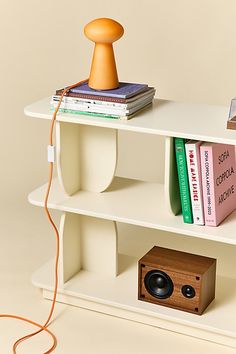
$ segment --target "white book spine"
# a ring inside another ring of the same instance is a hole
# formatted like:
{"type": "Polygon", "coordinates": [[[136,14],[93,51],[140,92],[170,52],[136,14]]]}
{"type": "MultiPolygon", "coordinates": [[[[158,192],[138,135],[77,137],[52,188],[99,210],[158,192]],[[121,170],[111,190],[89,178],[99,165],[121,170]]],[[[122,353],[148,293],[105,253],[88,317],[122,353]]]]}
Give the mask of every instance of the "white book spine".
{"type": "Polygon", "coordinates": [[[204,215],[203,197],[202,190],[201,162],[200,157],[200,149],[201,141],[188,141],[185,145],[187,165],[189,181],[191,199],[194,224],[203,225],[205,224],[204,215]]]}
{"type": "MultiPolygon", "coordinates": [[[[146,105],[152,102],[152,98],[143,101],[142,105],[137,105],[135,108],[131,109],[119,109],[115,107],[111,107],[98,105],[88,104],[84,105],[62,101],[60,107],[60,108],[79,111],[95,113],[114,114],[112,115],[122,116],[129,115],[134,113],[138,110],[142,108],[146,105]]],[[[58,102],[56,102],[52,99],[50,103],[56,108],[58,104],[58,102]]]]}
{"type": "MultiPolygon", "coordinates": [[[[104,108],[124,110],[131,110],[152,100],[154,96],[154,95],[153,91],[151,93],[132,102],[128,103],[119,103],[115,102],[103,101],[88,99],[78,98],[74,97],[66,96],[63,97],[62,102],[65,104],[74,104],[79,105],[82,107],[91,106],[99,108],[99,107],[103,109],[104,108]]],[[[60,100],[60,96],[58,95],[54,95],[51,97],[51,101],[54,105],[55,104],[60,100]]]]}
{"type": "MultiPolygon", "coordinates": [[[[90,105],[95,105],[103,107],[103,106],[121,109],[126,109],[128,108],[128,104],[122,103],[112,102],[106,101],[102,101],[89,99],[77,98],[68,96],[64,96],[62,100],[62,102],[67,103],[85,105],[83,106],[90,105]]],[[[61,97],[57,95],[53,95],[52,98],[52,102],[58,102],[60,98],[61,97]]]]}
{"type": "MultiPolygon", "coordinates": [[[[124,115],[129,113],[129,111],[125,109],[125,110],[118,109],[106,107],[105,109],[105,107],[90,105],[81,105],[72,103],[64,102],[62,100],[60,107],[61,108],[80,111],[86,112],[101,113],[119,115],[124,115]]],[[[57,103],[53,102],[51,102],[54,107],[57,107],[57,103]]]]}

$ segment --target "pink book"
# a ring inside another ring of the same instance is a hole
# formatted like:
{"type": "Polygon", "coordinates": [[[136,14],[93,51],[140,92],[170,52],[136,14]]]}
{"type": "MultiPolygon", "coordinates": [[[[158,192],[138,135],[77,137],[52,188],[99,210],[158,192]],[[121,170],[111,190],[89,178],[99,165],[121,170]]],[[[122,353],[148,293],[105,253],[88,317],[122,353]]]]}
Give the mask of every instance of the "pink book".
{"type": "Polygon", "coordinates": [[[231,145],[215,143],[209,143],[207,142],[202,144],[200,148],[201,158],[202,179],[203,195],[205,221],[205,225],[211,226],[215,226],[219,225],[221,221],[227,217],[232,211],[236,209],[236,173],[235,150],[235,146],[231,145]]]}

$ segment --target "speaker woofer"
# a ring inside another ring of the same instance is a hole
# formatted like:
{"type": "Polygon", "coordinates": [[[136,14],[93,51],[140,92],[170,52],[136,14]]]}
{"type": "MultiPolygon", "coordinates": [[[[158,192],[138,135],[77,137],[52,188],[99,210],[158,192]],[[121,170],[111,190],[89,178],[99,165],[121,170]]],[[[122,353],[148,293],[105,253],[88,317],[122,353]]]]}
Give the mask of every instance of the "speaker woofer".
{"type": "Polygon", "coordinates": [[[165,272],[158,270],[151,270],[145,275],[144,282],[147,291],[153,296],[159,299],[165,299],[171,296],[173,292],[174,287],[171,279],[165,272]]]}

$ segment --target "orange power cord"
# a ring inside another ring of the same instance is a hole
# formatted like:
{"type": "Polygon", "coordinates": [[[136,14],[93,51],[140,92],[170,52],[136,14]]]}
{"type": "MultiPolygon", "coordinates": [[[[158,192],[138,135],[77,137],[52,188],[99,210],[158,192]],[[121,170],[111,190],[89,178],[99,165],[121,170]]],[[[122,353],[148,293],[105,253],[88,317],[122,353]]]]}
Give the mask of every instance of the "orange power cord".
{"type": "MultiPolygon", "coordinates": [[[[16,354],[16,349],[19,344],[24,341],[30,338],[43,331],[47,332],[51,336],[53,343],[51,347],[43,354],[48,354],[54,351],[57,345],[57,340],[54,334],[47,328],[52,317],[55,307],[56,300],[58,287],[58,268],[59,254],[60,244],[59,233],[57,228],[52,218],[48,208],[48,200],[51,187],[52,183],[54,162],[50,162],[49,176],[48,185],[45,197],[44,206],[45,211],[50,222],[55,232],[56,240],[56,248],[55,271],[55,277],[54,292],[53,299],[49,315],[43,326],[33,321],[23,317],[15,315],[5,314],[0,314],[0,317],[11,318],[23,321],[40,328],[40,329],[35,332],[29,334],[18,339],[14,344],[12,349],[14,354],[16,354]]],[[[88,81],[88,79],[85,79],[64,89],[61,95],[60,99],[56,108],[53,114],[51,123],[50,130],[49,142],[50,146],[53,146],[53,135],[54,127],[57,115],[63,98],[66,93],[71,89],[88,81]]]]}

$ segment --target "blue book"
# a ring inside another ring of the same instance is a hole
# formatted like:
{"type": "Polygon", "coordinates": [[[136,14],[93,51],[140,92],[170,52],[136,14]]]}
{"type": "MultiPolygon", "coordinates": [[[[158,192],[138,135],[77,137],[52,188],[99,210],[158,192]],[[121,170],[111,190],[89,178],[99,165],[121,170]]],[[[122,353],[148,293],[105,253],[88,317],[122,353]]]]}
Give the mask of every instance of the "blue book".
{"type": "Polygon", "coordinates": [[[131,83],[120,82],[118,88],[110,90],[95,90],[89,87],[88,83],[84,83],[70,90],[70,92],[81,94],[93,95],[98,96],[102,96],[120,98],[125,98],[123,99],[129,98],[147,89],[149,85],[145,84],[141,84],[131,83]]]}

